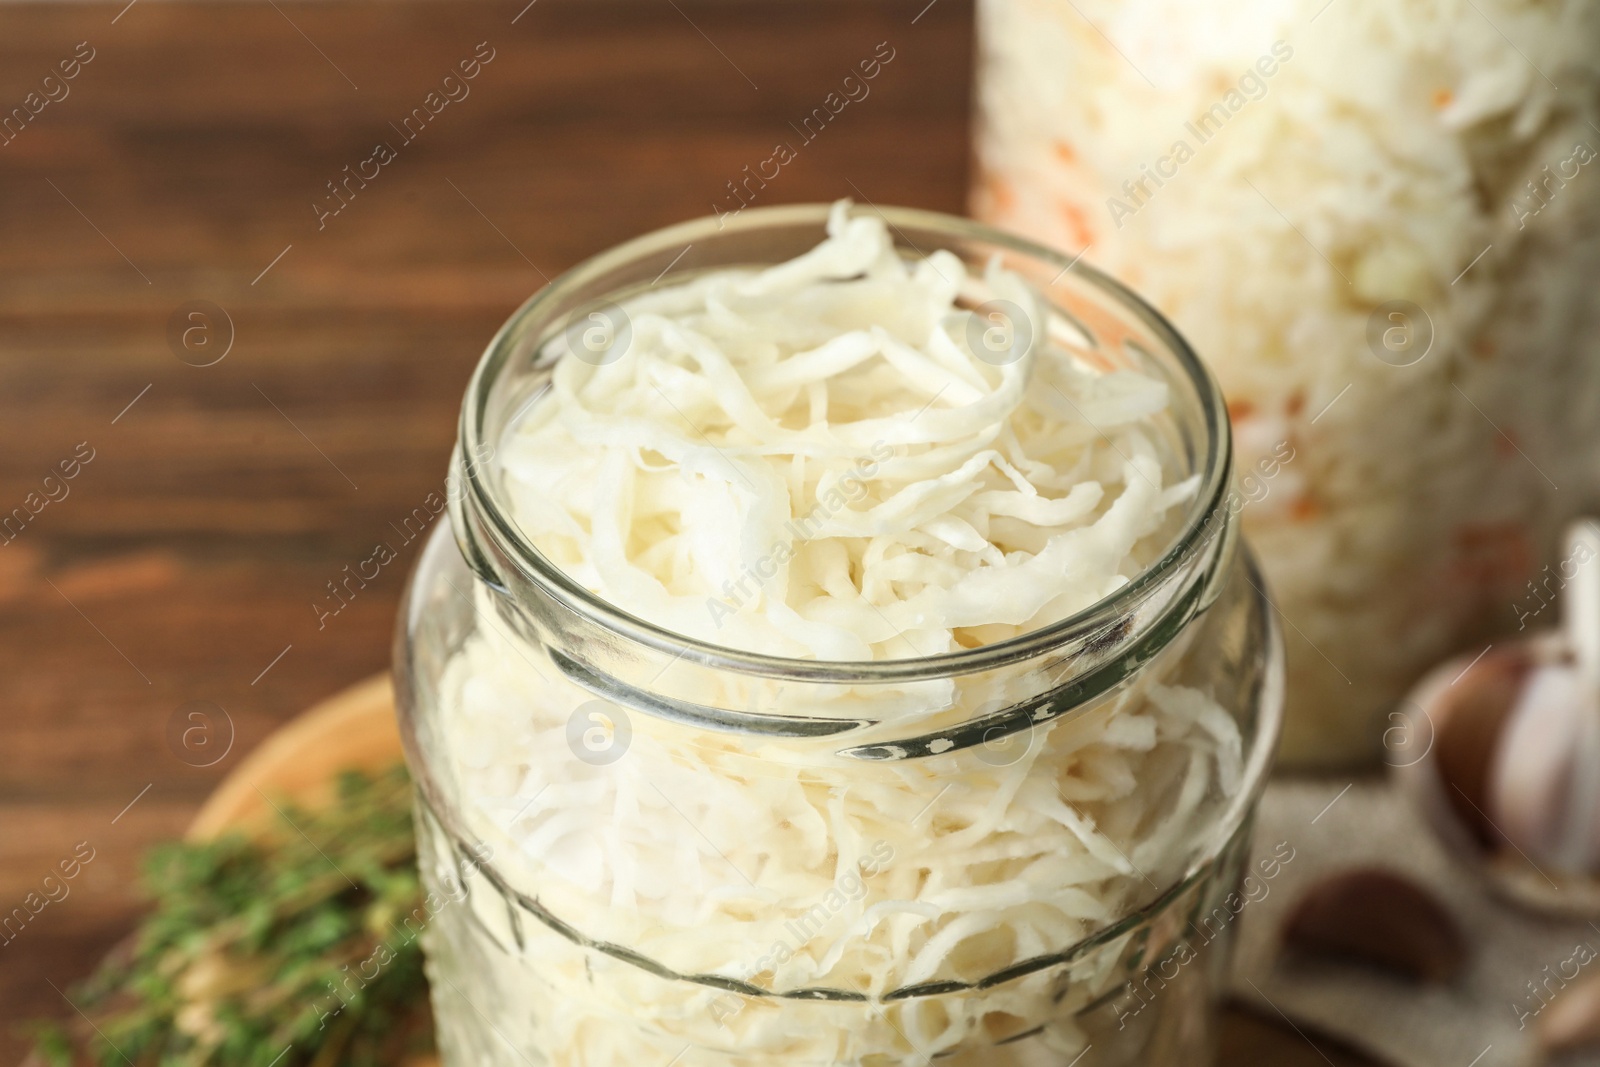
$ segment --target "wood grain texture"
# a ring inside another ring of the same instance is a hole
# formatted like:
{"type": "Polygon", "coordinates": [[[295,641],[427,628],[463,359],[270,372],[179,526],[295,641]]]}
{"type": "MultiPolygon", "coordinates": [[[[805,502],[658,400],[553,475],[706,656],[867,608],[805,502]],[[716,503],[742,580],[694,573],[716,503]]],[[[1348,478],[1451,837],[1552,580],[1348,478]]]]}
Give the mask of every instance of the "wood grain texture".
{"type": "Polygon", "coordinates": [[[760,192],[761,204],[851,197],[960,212],[966,195],[972,39],[970,3],[662,0],[220,4],[118,3],[0,5],[0,115],[7,114],[86,41],[94,57],[0,152],[0,519],[25,509],[0,543],[0,909],[9,912],[81,840],[97,850],[65,900],[49,905],[0,948],[0,1061],[18,1059],[18,1020],[72,1012],[60,996],[133,922],[137,857],[152,840],[179,835],[221,778],[298,710],[387,666],[392,618],[413,553],[393,527],[441,485],[461,393],[481,348],[508,313],[550,275],[644,230],[733,206],[726,185],[788,142],[799,156],[760,192]],[[224,308],[233,340],[221,362],[201,368],[180,360],[169,342],[169,317],[195,299],[224,308]],[[895,51],[869,91],[807,142],[793,129],[882,41],[895,51]],[[394,130],[483,41],[494,54],[462,99],[448,104],[408,143],[394,130]],[[319,629],[324,586],[382,541],[401,557],[319,629]],[[320,227],[314,203],[381,140],[399,144],[395,159],[320,227]],[[228,754],[210,766],[180,742],[194,701],[211,706],[205,740],[228,754]],[[80,446],[94,453],[69,482],[44,482],[80,446]]]}

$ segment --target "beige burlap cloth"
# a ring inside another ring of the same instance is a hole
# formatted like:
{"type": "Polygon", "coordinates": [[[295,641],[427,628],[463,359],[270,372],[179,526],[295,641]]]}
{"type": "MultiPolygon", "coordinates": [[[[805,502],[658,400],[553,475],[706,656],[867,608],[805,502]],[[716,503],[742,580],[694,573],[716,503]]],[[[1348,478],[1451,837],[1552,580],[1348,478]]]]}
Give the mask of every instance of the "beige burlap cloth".
{"type": "MultiPolygon", "coordinates": [[[[1270,784],[1258,819],[1254,852],[1258,859],[1284,854],[1283,841],[1295,850],[1270,881],[1257,877],[1253,901],[1241,907],[1232,991],[1270,1016],[1281,1015],[1340,1037],[1399,1067],[1529,1067],[1540,1062],[1533,1034],[1541,1003],[1529,986],[1568,965],[1580,943],[1600,951],[1600,930],[1582,921],[1551,920],[1520,911],[1498,899],[1439,844],[1404,797],[1383,781],[1290,780],[1270,784]],[[1404,874],[1432,890],[1468,934],[1473,948],[1466,973],[1451,986],[1427,987],[1358,967],[1283,957],[1278,934],[1287,913],[1305,890],[1326,876],[1357,866],[1375,865],[1404,874]]],[[[1562,1066],[1600,1065],[1600,1045],[1553,1062],[1562,1066]]],[[[1577,982],[1600,973],[1600,958],[1582,966],[1577,982]]]]}

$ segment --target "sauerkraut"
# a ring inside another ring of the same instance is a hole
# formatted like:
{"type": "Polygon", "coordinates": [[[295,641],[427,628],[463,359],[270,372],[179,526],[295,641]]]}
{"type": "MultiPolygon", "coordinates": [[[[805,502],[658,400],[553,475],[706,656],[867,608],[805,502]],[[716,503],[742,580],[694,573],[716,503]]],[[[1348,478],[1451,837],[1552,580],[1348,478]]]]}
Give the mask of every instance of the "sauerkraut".
{"type": "Polygon", "coordinates": [[[1067,324],[1047,317],[1021,279],[995,268],[970,279],[960,258],[940,250],[911,265],[900,258],[881,218],[848,215],[839,204],[826,241],[801,259],[759,272],[723,272],[625,300],[631,338],[625,358],[559,361],[549,391],[504,443],[501,459],[517,522],[543,553],[594,592],[659,625],[716,643],[776,655],[849,661],[928,656],[999,640],[1073,614],[1115,591],[1170,542],[1177,506],[1192,498],[1199,476],[1179,477],[1151,420],[1167,407],[1167,385],[1134,370],[1097,368],[1044,335],[1052,327],[1070,344],[1067,324]]]}
{"type": "MultiPolygon", "coordinates": [[[[834,740],[706,731],[596,697],[573,683],[517,623],[501,594],[480,583],[473,592],[475,629],[444,667],[438,703],[447,788],[463,834],[491,854],[494,877],[441,917],[429,943],[447,1059],[500,1063],[859,1064],[1069,1062],[1090,1044],[1075,1017],[1184,932],[1180,921],[1050,960],[1166,895],[1209,893],[1205,853],[1242,785],[1245,745],[1237,715],[1182,675],[1193,626],[1086,710],[976,748],[935,740],[920,759],[851,760],[834,740]]],[[[627,339],[613,350],[579,352],[571,330],[547,342],[553,375],[499,442],[496,472],[513,518],[532,545],[595,594],[669,630],[735,648],[798,660],[889,661],[991,644],[1066,617],[1120,589],[1168,548],[1193,504],[1198,477],[1173,441],[1166,384],[1148,368],[1109,365],[1031,287],[996,263],[976,273],[950,252],[904,255],[881,219],[836,204],[820,246],[779,266],[717,271],[619,296],[600,324],[627,339]]],[[[895,685],[841,686],[819,710],[814,694],[760,687],[733,675],[694,694],[701,704],[853,716],[911,735],[1017,702],[1014,682],[977,675],[895,685]]],[[[424,811],[424,861],[435,880],[463,876],[446,836],[424,811]]]]}
{"type": "Polygon", "coordinates": [[[1552,559],[1566,518],[1593,507],[1600,473],[1600,310],[1591,292],[1600,259],[1600,90],[1600,8],[1586,0],[1257,0],[1204,4],[1175,0],[980,0],[980,174],[973,200],[978,216],[1077,252],[1133,285],[1172,318],[1215,369],[1231,404],[1240,472],[1268,463],[1276,478],[1254,477],[1242,517],[1288,625],[1290,688],[1284,755],[1300,763],[1341,763],[1376,754],[1389,707],[1422,670],[1472,638],[1515,627],[1541,562],[1552,559]]]}

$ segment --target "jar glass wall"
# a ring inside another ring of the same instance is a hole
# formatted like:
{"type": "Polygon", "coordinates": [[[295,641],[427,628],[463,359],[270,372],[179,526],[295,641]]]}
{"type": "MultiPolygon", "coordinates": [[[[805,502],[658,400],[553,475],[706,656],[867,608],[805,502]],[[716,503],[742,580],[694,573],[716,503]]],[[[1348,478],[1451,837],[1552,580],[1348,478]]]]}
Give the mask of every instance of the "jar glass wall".
{"type": "Polygon", "coordinates": [[[446,1064],[912,1064],[937,1055],[953,1063],[1189,1063],[1209,1042],[1250,824],[1276,738],[1282,694],[1277,634],[1230,513],[1227,418],[1213,383],[1185,344],[1158,315],[1114,282],[1048,251],[966,221],[907,210],[886,213],[907,254],[945,248],[978,269],[996,256],[1046,298],[1063,343],[1165,381],[1171,398],[1166,447],[1200,487],[1178,534],[1158,561],[1092,609],[1016,638],[957,652],[860,663],[783,659],[706,644],[653,625],[595,597],[538,554],[510,518],[497,482],[497,442],[548,382],[552,338],[588,321],[608,325],[617,294],[715,268],[772,264],[809,250],[822,235],[826,207],[773,208],[663,230],[582,263],[527,303],[493,341],[465,399],[451,491],[451,534],[436,532],[411,582],[396,647],[402,730],[417,787],[420,854],[431,914],[425,936],[441,1048],[446,1064]]]}

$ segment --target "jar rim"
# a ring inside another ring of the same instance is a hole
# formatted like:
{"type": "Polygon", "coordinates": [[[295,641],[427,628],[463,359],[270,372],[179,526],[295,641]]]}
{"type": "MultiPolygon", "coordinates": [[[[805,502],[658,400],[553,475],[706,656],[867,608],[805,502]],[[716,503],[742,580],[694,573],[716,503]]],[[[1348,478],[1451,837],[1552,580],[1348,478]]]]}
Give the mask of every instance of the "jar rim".
{"type": "MultiPolygon", "coordinates": [[[[1157,310],[1125,284],[1074,257],[1000,229],[965,218],[928,210],[875,206],[851,209],[881,216],[894,229],[910,228],[983,243],[1060,268],[1057,279],[1071,271],[1149,330],[1177,364],[1197,398],[1205,432],[1205,451],[1197,470],[1202,477],[1180,529],[1160,556],[1110,595],[1065,618],[1012,637],[973,648],[913,657],[864,661],[825,660],[771,655],[702,640],[651,622],[588,590],[540,552],[515,521],[486,464],[457,463],[463,495],[494,536],[502,555],[542,591],[621,638],[706,666],[751,675],[810,682],[911,681],[991,670],[1030,659],[1095,632],[1130,613],[1154,588],[1204,551],[1214,532],[1212,518],[1224,506],[1231,460],[1231,432],[1225,400],[1211,372],[1175,327],[1157,310]]],[[[732,232],[743,233],[764,228],[826,223],[831,204],[816,203],[749,208],[733,216],[707,216],[651,231],[581,261],[541,287],[512,314],[491,339],[468,384],[460,413],[458,455],[484,455],[484,432],[493,386],[518,347],[517,342],[546,309],[592,280],[637,260],[732,232]]]]}

